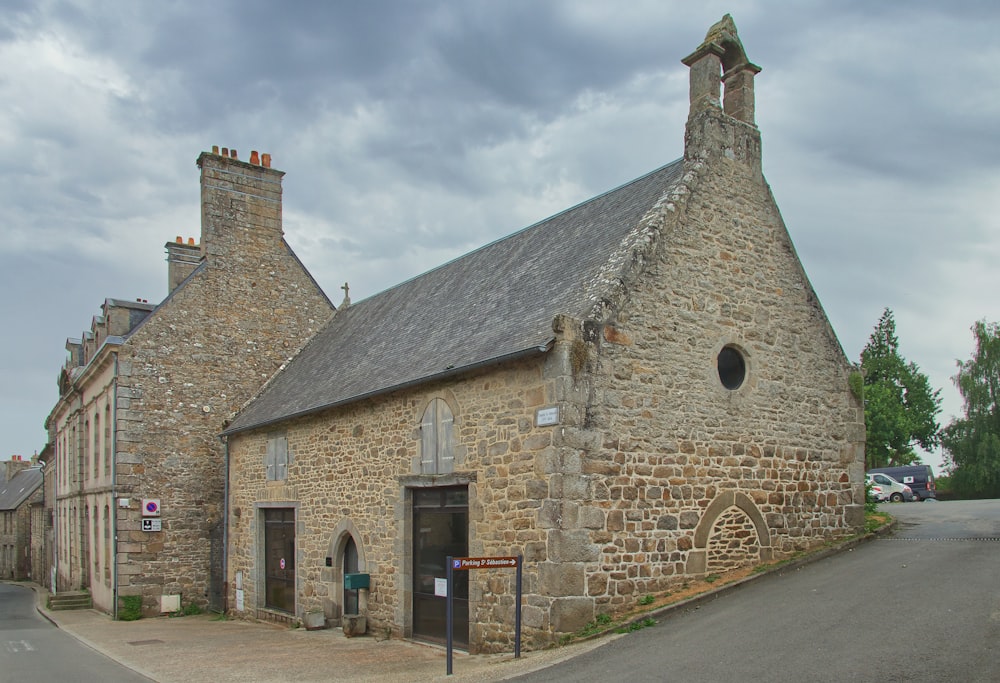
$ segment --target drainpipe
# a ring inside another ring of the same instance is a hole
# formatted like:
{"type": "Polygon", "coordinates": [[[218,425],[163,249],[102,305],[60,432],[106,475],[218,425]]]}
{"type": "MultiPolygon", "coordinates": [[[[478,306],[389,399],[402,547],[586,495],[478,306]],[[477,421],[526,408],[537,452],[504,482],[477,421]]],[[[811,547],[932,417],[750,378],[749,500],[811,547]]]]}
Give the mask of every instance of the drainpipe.
{"type": "Polygon", "coordinates": [[[112,496],[111,505],[112,527],[112,561],[111,565],[112,573],[112,619],[118,621],[118,597],[119,593],[118,578],[118,530],[117,451],[117,389],[119,373],[119,357],[117,352],[113,353],[114,367],[112,378],[112,389],[111,393],[112,407],[111,412],[113,423],[110,431],[112,440],[111,449],[111,482],[112,496]]]}
{"type": "Polygon", "coordinates": [[[223,441],[225,470],[223,518],[222,520],[223,528],[223,538],[222,561],[223,580],[222,585],[223,593],[221,606],[223,614],[228,612],[228,537],[229,504],[230,506],[229,493],[230,457],[227,437],[223,436],[219,438],[223,441]]]}

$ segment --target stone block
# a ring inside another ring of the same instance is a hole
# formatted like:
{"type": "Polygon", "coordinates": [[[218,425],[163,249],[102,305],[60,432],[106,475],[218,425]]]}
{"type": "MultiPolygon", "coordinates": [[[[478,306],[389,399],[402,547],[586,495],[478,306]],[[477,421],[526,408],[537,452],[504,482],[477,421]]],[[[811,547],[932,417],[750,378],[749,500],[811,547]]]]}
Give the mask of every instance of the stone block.
{"type": "Polygon", "coordinates": [[[364,635],[367,630],[367,620],[365,615],[358,615],[344,615],[342,619],[342,627],[345,637],[355,637],[364,635]]]}
{"type": "Polygon", "coordinates": [[[539,577],[538,590],[544,595],[558,597],[584,595],[585,576],[584,565],[580,563],[557,562],[543,562],[538,565],[539,577]]]}
{"type": "Polygon", "coordinates": [[[550,620],[554,631],[558,633],[570,633],[580,630],[594,619],[595,611],[595,604],[593,598],[581,597],[565,597],[554,599],[550,608],[550,620]]]}
{"type": "Polygon", "coordinates": [[[548,532],[548,558],[555,562],[593,562],[598,560],[600,556],[600,547],[591,542],[589,531],[572,531],[554,530],[548,532]]]}

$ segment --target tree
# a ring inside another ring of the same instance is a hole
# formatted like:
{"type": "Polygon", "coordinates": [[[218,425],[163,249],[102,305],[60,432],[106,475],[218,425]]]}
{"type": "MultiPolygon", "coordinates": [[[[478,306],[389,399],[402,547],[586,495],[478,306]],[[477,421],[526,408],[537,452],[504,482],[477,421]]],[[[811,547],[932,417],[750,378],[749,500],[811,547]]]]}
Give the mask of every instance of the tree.
{"type": "Polygon", "coordinates": [[[951,461],[953,487],[957,494],[966,497],[1000,497],[1000,324],[981,321],[972,326],[976,349],[972,358],[966,362],[958,361],[958,374],[953,378],[963,398],[965,416],[952,422],[943,432],[942,441],[947,457],[951,461]]]}
{"type": "Polygon", "coordinates": [[[940,427],[937,421],[941,401],[940,390],[932,391],[928,379],[914,363],[906,361],[900,354],[893,313],[886,307],[861,356],[861,364],[864,371],[864,394],[866,431],[866,468],[905,465],[920,460],[913,447],[917,445],[929,451],[939,444],[940,427]]]}

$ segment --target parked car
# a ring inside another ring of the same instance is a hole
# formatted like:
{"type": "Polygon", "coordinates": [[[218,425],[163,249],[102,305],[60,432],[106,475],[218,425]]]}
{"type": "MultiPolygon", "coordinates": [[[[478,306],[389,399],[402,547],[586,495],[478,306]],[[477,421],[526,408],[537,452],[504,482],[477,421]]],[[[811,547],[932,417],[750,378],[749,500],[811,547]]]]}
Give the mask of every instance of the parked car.
{"type": "Polygon", "coordinates": [[[873,484],[868,487],[868,495],[876,502],[883,502],[886,500],[884,492],[881,486],[875,485],[873,484]]]}
{"type": "Polygon", "coordinates": [[[889,475],[882,473],[870,473],[865,476],[873,485],[879,487],[881,491],[882,500],[887,500],[893,502],[908,502],[919,499],[910,487],[897,481],[889,475]]]}
{"type": "Polygon", "coordinates": [[[869,470],[868,474],[882,473],[910,487],[919,500],[936,499],[935,484],[931,466],[923,464],[906,466],[875,468],[869,470]]]}

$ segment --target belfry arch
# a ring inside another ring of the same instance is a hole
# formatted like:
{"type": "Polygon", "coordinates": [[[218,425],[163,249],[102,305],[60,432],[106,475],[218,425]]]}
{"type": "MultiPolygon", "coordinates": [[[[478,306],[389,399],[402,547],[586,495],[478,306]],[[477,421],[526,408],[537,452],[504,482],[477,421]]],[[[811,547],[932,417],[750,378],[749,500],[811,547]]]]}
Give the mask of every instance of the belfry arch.
{"type": "Polygon", "coordinates": [[[720,107],[720,91],[723,85],[725,89],[722,99],[722,109],[726,114],[751,125],[755,125],[755,102],[753,81],[755,75],[762,69],[749,61],[731,16],[727,14],[718,22],[710,28],[703,43],[690,55],[681,61],[690,68],[690,101],[692,113],[705,106],[720,107]]]}

